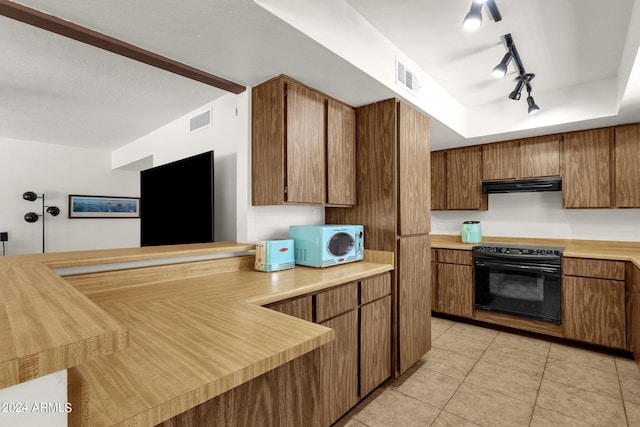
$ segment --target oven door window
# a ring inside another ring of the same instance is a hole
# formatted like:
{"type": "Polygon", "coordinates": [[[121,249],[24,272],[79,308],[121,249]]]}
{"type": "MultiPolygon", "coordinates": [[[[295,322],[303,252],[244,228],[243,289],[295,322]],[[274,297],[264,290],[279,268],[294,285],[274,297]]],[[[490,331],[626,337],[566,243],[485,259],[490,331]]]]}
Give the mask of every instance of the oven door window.
{"type": "Polygon", "coordinates": [[[559,266],[511,265],[507,263],[483,261],[484,262],[476,262],[475,269],[476,278],[475,283],[475,303],[477,309],[492,311],[560,324],[561,320],[561,293],[560,270],[559,266]]]}

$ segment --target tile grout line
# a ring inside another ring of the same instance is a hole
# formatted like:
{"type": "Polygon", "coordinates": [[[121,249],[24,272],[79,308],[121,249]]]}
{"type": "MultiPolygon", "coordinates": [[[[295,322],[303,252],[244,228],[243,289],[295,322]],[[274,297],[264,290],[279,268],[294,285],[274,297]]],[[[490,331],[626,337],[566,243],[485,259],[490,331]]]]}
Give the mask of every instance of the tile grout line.
{"type": "Polygon", "coordinates": [[[536,394],[536,398],[534,401],[532,413],[529,423],[529,427],[530,427],[533,420],[533,415],[537,406],[537,404],[542,384],[542,382],[544,379],[545,374],[549,360],[549,355],[551,352],[551,345],[550,345],[545,359],[545,363],[540,380],[540,383],[536,394]]]}
{"type": "Polygon", "coordinates": [[[616,371],[616,375],[620,392],[621,400],[623,408],[625,419],[627,426],[629,426],[629,419],[628,419],[626,406],[623,392],[620,377],[620,373],[618,369],[618,363],[616,358],[614,356],[614,364],[616,371]]]}

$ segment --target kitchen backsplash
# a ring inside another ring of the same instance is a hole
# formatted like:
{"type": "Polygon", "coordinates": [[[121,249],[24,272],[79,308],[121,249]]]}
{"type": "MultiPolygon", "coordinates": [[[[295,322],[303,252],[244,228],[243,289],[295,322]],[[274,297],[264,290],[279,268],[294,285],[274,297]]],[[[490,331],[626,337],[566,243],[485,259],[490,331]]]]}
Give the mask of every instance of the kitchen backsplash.
{"type": "Polygon", "coordinates": [[[489,211],[432,211],[432,234],[442,234],[459,235],[463,220],[481,220],[483,236],[492,236],[559,238],[595,240],[640,241],[640,209],[562,209],[562,192],[527,193],[493,194],[489,195],[489,211]]]}

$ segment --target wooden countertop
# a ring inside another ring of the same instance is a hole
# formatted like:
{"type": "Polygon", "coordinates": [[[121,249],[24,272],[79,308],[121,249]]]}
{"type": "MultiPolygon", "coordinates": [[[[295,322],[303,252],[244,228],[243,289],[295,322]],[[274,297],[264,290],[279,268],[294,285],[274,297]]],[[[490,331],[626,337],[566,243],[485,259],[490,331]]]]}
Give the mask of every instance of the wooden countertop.
{"type": "MultiPolygon", "coordinates": [[[[560,246],[565,248],[563,256],[568,257],[590,258],[627,261],[631,262],[640,269],[640,242],[628,242],[581,240],[557,239],[527,238],[483,236],[482,243],[510,243],[532,245],[560,246]]],[[[477,244],[469,244],[461,243],[459,235],[431,235],[431,242],[432,248],[448,249],[471,250],[477,244]]]]}
{"type": "Polygon", "coordinates": [[[392,270],[392,265],[364,261],[323,269],[301,267],[276,273],[265,273],[247,270],[170,280],[94,292],[87,297],[50,269],[54,268],[241,251],[255,248],[251,245],[218,243],[208,244],[4,257],[0,262],[0,315],[10,328],[3,328],[0,351],[3,363],[0,367],[2,387],[68,367],[70,382],[80,384],[89,397],[84,408],[92,425],[154,425],[300,356],[333,340],[333,330],[264,308],[260,305],[305,294],[336,285],[392,270]],[[18,375],[19,361],[35,359],[48,369],[26,370],[32,377],[18,375]]]}

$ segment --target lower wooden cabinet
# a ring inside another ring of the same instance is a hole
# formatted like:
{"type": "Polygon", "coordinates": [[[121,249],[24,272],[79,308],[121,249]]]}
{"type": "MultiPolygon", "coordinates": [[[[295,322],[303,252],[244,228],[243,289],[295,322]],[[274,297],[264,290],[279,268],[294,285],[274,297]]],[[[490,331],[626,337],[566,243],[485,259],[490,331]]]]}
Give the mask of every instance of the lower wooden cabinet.
{"type": "Polygon", "coordinates": [[[627,266],[627,295],[626,293],[627,301],[627,338],[628,350],[632,352],[640,368],[640,269],[630,263],[627,266]]]}
{"type": "Polygon", "coordinates": [[[360,325],[361,329],[360,336],[360,389],[362,398],[391,376],[391,297],[387,296],[381,299],[365,305],[360,308],[360,325]]]}
{"type": "Polygon", "coordinates": [[[625,293],[625,281],[581,277],[563,276],[563,284],[562,301],[564,337],[570,339],[616,348],[626,349],[625,293]]]}
{"type": "Polygon", "coordinates": [[[358,347],[359,343],[358,334],[358,310],[353,310],[321,324],[335,330],[336,339],[321,349],[322,383],[325,404],[324,425],[331,425],[359,401],[358,382],[358,347]]]}
{"type": "Polygon", "coordinates": [[[437,307],[439,312],[455,315],[463,317],[472,318],[474,309],[473,302],[473,292],[474,288],[473,277],[473,266],[469,265],[452,264],[438,263],[437,272],[437,296],[438,300],[437,307]]]}

